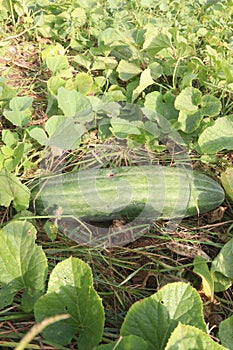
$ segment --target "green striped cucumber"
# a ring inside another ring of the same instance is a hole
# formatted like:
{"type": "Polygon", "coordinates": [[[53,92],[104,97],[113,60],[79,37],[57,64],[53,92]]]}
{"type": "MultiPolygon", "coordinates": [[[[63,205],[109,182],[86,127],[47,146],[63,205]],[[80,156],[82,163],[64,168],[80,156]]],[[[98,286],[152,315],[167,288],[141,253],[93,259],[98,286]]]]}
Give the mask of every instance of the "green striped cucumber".
{"type": "Polygon", "coordinates": [[[107,169],[96,168],[51,176],[41,180],[40,188],[33,192],[36,209],[37,214],[41,215],[46,214],[50,216],[54,215],[71,216],[82,218],[89,221],[109,221],[114,219],[131,220],[140,217],[144,220],[150,220],[163,219],[167,220],[186,217],[210,211],[220,205],[224,199],[224,191],[216,181],[204,174],[183,168],[154,165],[143,166],[121,167],[107,169]]]}

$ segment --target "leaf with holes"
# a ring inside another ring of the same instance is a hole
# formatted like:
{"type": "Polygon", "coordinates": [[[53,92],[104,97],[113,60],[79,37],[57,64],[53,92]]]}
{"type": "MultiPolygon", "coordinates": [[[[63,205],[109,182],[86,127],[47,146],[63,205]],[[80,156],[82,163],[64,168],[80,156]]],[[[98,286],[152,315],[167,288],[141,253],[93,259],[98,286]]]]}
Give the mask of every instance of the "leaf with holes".
{"type": "Polygon", "coordinates": [[[186,324],[192,325],[199,328],[203,331],[206,332],[206,327],[202,310],[202,302],[199,295],[196,290],[189,285],[184,283],[171,283],[173,284],[168,284],[155,294],[139,302],[136,302],[129,310],[124,321],[120,332],[122,336],[135,335],[140,337],[149,343],[149,350],[160,349],[164,348],[172,332],[177,326],[179,322],[186,324]]]}

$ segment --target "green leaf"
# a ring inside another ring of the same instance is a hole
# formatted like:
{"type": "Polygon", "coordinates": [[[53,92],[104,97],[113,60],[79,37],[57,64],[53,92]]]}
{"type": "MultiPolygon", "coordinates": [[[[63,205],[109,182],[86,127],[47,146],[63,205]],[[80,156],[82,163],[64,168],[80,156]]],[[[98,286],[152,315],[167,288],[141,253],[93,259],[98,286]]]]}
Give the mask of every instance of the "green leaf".
{"type": "Polygon", "coordinates": [[[18,97],[18,96],[11,99],[9,106],[11,110],[4,110],[4,115],[12,124],[17,126],[21,126],[21,127],[27,124],[31,115],[31,110],[33,99],[34,98],[26,96],[18,97]]]}
{"type": "Polygon", "coordinates": [[[97,69],[101,70],[108,69],[114,69],[118,64],[117,59],[116,61],[115,57],[109,56],[111,57],[100,56],[96,56],[94,60],[94,62],[91,69],[93,70],[97,69]]]}
{"type": "Polygon", "coordinates": [[[212,340],[210,336],[199,329],[195,327],[189,325],[185,325],[180,323],[173,332],[164,350],[221,350],[228,350],[212,340]]]}
{"type": "Polygon", "coordinates": [[[76,107],[76,103],[78,96],[78,95],[77,91],[73,90],[71,91],[66,89],[62,87],[61,86],[58,90],[57,98],[58,100],[58,105],[59,107],[63,112],[66,118],[67,117],[74,117],[76,113],[77,108],[76,107]]]}
{"type": "Polygon", "coordinates": [[[18,142],[19,138],[17,133],[15,132],[13,132],[8,129],[4,129],[3,131],[2,129],[2,142],[3,142],[9,147],[15,146],[18,142]]]}
{"type": "Polygon", "coordinates": [[[75,85],[76,85],[79,92],[84,95],[91,91],[93,84],[93,79],[91,75],[83,72],[78,74],[77,73],[75,80],[75,85]]]}
{"type": "Polygon", "coordinates": [[[201,93],[198,89],[191,87],[186,87],[186,88],[182,90],[180,94],[176,97],[175,104],[175,108],[178,110],[183,111],[187,114],[193,114],[198,111],[198,107],[200,106],[202,100],[201,99],[201,93]]]}
{"type": "Polygon", "coordinates": [[[159,137],[160,133],[157,123],[156,123],[152,121],[146,121],[143,126],[143,129],[142,129],[145,133],[147,137],[151,140],[152,140],[159,137]]]}
{"type": "Polygon", "coordinates": [[[124,337],[120,337],[118,340],[113,342],[109,344],[101,345],[93,349],[96,350],[148,350],[148,343],[146,342],[141,338],[133,335],[131,335],[124,337]]]}
{"type": "Polygon", "coordinates": [[[112,136],[112,133],[110,129],[111,125],[110,120],[109,118],[102,118],[98,125],[98,138],[102,140],[108,139],[108,138],[112,136]]]}
{"type": "Polygon", "coordinates": [[[78,334],[78,348],[81,350],[90,350],[100,342],[102,335],[104,323],[104,312],[101,300],[97,293],[93,287],[93,282],[91,270],[89,266],[78,258],[71,257],[59,263],[58,263],[51,273],[49,280],[47,293],[38,300],[34,309],[36,322],[40,322],[46,318],[52,316],[67,313],[71,315],[70,319],[64,320],[47,327],[42,334],[48,340],[62,345],[70,342],[74,335],[78,334]]]}
{"type": "Polygon", "coordinates": [[[155,33],[157,34],[152,34],[147,37],[144,43],[143,48],[144,51],[149,51],[147,50],[153,51],[153,54],[155,54],[165,48],[170,48],[171,46],[171,40],[169,35],[168,34],[160,33],[155,33]]]}
{"type": "Polygon", "coordinates": [[[141,123],[136,121],[137,122],[129,122],[129,121],[122,118],[113,118],[111,121],[111,127],[110,129],[114,136],[115,135],[117,138],[122,139],[126,139],[130,134],[139,135],[141,134],[139,128],[141,125],[141,123]]]}
{"type": "Polygon", "coordinates": [[[93,113],[91,104],[88,98],[80,93],[74,90],[71,91],[62,87],[58,89],[58,96],[57,94],[58,104],[59,108],[61,109],[66,117],[73,117],[76,121],[85,123],[91,121],[93,118],[93,113]]]}
{"type": "Polygon", "coordinates": [[[16,93],[16,90],[13,88],[8,86],[5,81],[1,77],[0,84],[0,105],[2,105],[1,101],[7,102],[8,101],[15,97],[16,93]]]}
{"type": "Polygon", "coordinates": [[[157,91],[155,91],[146,95],[144,104],[145,108],[147,108],[157,112],[158,113],[163,116],[168,120],[177,120],[178,115],[178,111],[176,110],[174,106],[175,96],[169,91],[163,95],[157,91]]]}
{"type": "Polygon", "coordinates": [[[163,73],[163,69],[161,65],[157,62],[154,62],[149,65],[149,67],[151,76],[153,80],[157,80],[162,74],[163,73]]]}
{"type": "Polygon", "coordinates": [[[22,160],[24,153],[25,148],[25,144],[24,143],[20,143],[16,146],[18,147],[15,147],[12,161],[12,170],[14,170],[20,162],[22,160]]]}
{"type": "Polygon", "coordinates": [[[46,64],[49,69],[53,72],[53,74],[59,73],[64,70],[67,70],[69,67],[69,63],[67,57],[62,55],[58,55],[54,56],[50,56],[46,57],[46,64]]]}
{"type": "Polygon", "coordinates": [[[220,113],[222,106],[220,100],[214,96],[210,95],[204,95],[202,98],[202,107],[201,109],[202,115],[212,117],[217,115],[220,113]]]}
{"type": "Polygon", "coordinates": [[[58,76],[53,76],[48,80],[47,85],[48,90],[51,95],[56,96],[60,87],[65,87],[66,83],[66,81],[60,77],[58,76]]]}
{"type": "Polygon", "coordinates": [[[11,100],[9,105],[12,110],[19,111],[24,111],[32,107],[33,99],[32,97],[26,96],[20,96],[22,97],[16,96],[18,97],[15,97],[11,100]]]}
{"type": "Polygon", "coordinates": [[[36,234],[36,229],[31,223],[24,221],[15,221],[8,224],[2,229],[0,231],[0,309],[12,303],[15,294],[24,289],[25,289],[22,299],[22,304],[24,311],[28,312],[31,311],[35,302],[44,291],[47,274],[47,260],[42,248],[35,244],[36,234]]]}
{"type": "Polygon", "coordinates": [[[4,144],[1,148],[1,152],[4,156],[5,157],[7,158],[5,159],[12,157],[14,152],[13,149],[5,145],[4,144]]]}
{"type": "Polygon", "coordinates": [[[154,80],[152,79],[151,74],[150,68],[147,68],[141,73],[139,85],[133,92],[132,97],[132,101],[133,103],[136,99],[141,93],[143,91],[149,86],[153,84],[154,84],[154,80]]]}
{"type": "Polygon", "coordinates": [[[229,115],[224,117],[218,118],[213,125],[208,127],[203,131],[199,137],[198,142],[201,152],[204,153],[213,154],[225,149],[228,150],[233,150],[233,115],[229,115]]]}
{"type": "Polygon", "coordinates": [[[155,349],[156,350],[163,349],[167,342],[172,332],[177,326],[179,322],[195,326],[206,332],[206,326],[204,320],[202,309],[202,302],[197,291],[188,284],[182,283],[172,283],[166,285],[157,293],[139,302],[137,302],[129,309],[122,326],[120,332],[122,336],[135,335],[142,338],[150,344],[149,350],[155,349]]]}
{"type": "Polygon", "coordinates": [[[197,256],[194,260],[194,267],[193,272],[200,276],[202,280],[202,288],[206,296],[212,301],[214,300],[214,282],[213,277],[209,270],[208,266],[203,257],[197,256]]]}
{"type": "MultiPolygon", "coordinates": [[[[213,275],[214,283],[214,291],[216,292],[220,292],[225,291],[229,288],[230,288],[233,282],[233,280],[225,276],[221,273],[217,271],[214,271],[213,275]]],[[[212,273],[212,270],[211,271],[212,273]]]]}
{"type": "Polygon", "coordinates": [[[92,62],[92,61],[89,57],[84,54],[79,54],[75,56],[74,57],[74,61],[80,65],[84,67],[88,70],[90,69],[92,62]]]}
{"type": "Polygon", "coordinates": [[[47,220],[43,227],[44,230],[48,236],[51,241],[54,241],[56,239],[58,232],[59,231],[57,226],[52,222],[48,220],[47,220]]]}
{"type": "Polygon", "coordinates": [[[136,76],[142,72],[142,71],[138,66],[136,63],[131,63],[125,60],[121,60],[118,65],[117,69],[116,70],[118,73],[121,80],[126,81],[136,76]]]}
{"type": "Polygon", "coordinates": [[[48,138],[45,132],[42,128],[38,127],[34,127],[34,128],[28,131],[28,132],[30,136],[31,137],[35,139],[38,143],[42,145],[46,145],[48,141],[48,138]]]}
{"type": "Polygon", "coordinates": [[[226,346],[229,350],[233,350],[233,315],[228,318],[222,321],[219,326],[219,337],[223,346],[226,346]]]}
{"type": "Polygon", "coordinates": [[[86,12],[83,8],[77,7],[79,8],[75,8],[71,13],[71,16],[72,18],[75,22],[77,24],[80,26],[83,26],[86,22],[87,19],[86,12]]]}
{"type": "Polygon", "coordinates": [[[52,116],[46,123],[45,128],[49,135],[48,140],[46,144],[49,146],[55,146],[59,148],[64,150],[75,149],[79,146],[82,135],[86,132],[86,128],[81,124],[75,122],[73,118],[69,118],[62,116],[52,116]]]}
{"type": "Polygon", "coordinates": [[[233,271],[232,267],[233,255],[233,238],[231,238],[223,247],[213,261],[211,267],[211,271],[215,273],[215,272],[219,272],[223,274],[225,276],[233,280],[233,271]]]}
{"type": "Polygon", "coordinates": [[[112,118],[115,117],[119,116],[121,108],[120,109],[120,104],[119,104],[115,102],[111,102],[107,103],[100,103],[99,105],[95,106],[95,110],[98,115],[103,116],[108,116],[112,118]]]}
{"type": "Polygon", "coordinates": [[[224,171],[221,175],[221,182],[228,197],[231,202],[233,202],[233,167],[228,167],[225,172],[224,171]]]}
{"type": "Polygon", "coordinates": [[[180,123],[181,129],[184,132],[188,134],[194,132],[200,125],[203,118],[203,115],[202,115],[200,110],[194,113],[185,113],[187,112],[182,110],[179,114],[178,121],[180,123]]]}
{"type": "Polygon", "coordinates": [[[13,174],[9,173],[4,167],[0,172],[0,181],[1,185],[0,188],[0,205],[7,207],[9,207],[12,201],[13,201],[13,207],[18,211],[28,208],[30,197],[30,192],[28,188],[20,182],[20,180],[13,174]]]}
{"type": "Polygon", "coordinates": [[[145,102],[144,104],[145,108],[152,109],[150,110],[156,111],[163,102],[163,97],[161,93],[157,91],[153,91],[153,92],[147,94],[145,98],[145,102]]]}

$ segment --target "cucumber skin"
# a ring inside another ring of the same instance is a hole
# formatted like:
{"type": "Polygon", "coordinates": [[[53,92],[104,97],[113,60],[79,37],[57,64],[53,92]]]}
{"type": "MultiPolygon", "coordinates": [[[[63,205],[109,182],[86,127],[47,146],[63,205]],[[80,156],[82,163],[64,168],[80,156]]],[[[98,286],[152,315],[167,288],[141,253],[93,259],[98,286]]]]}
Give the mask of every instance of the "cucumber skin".
{"type": "Polygon", "coordinates": [[[80,218],[89,221],[109,221],[114,219],[127,220],[132,220],[138,217],[148,221],[160,219],[169,220],[179,218],[187,217],[210,211],[220,205],[223,201],[225,197],[224,191],[219,184],[207,175],[182,168],[176,168],[154,165],[149,166],[131,167],[122,167],[110,169],[90,169],[58,175],[42,179],[39,191],[34,191],[32,196],[35,198],[36,214],[49,216],[58,214],[80,218]]]}

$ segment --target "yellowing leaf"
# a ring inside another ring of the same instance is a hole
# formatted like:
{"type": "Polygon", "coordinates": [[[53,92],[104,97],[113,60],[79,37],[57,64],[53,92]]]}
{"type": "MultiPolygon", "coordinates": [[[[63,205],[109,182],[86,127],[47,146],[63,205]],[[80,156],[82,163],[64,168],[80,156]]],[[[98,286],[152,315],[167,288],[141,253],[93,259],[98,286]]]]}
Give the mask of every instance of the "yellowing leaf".
{"type": "Polygon", "coordinates": [[[209,270],[208,266],[206,262],[202,257],[198,256],[194,259],[194,267],[193,272],[200,276],[202,280],[202,288],[206,296],[212,301],[214,300],[214,282],[213,277],[209,270]]]}

